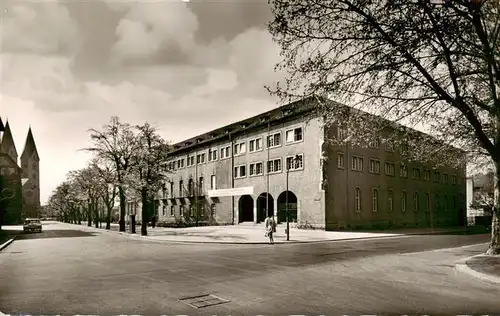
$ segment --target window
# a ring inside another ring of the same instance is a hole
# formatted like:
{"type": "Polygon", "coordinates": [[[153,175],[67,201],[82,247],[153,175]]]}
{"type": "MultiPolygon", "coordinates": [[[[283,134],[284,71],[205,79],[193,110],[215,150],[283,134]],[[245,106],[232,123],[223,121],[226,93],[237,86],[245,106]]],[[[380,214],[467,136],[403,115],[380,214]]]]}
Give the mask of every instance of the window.
{"type": "Polygon", "coordinates": [[[426,193],[425,196],[425,210],[428,211],[430,210],[430,197],[429,193],[426,193]]]}
{"type": "Polygon", "coordinates": [[[345,164],[344,159],[344,153],[340,152],[338,152],[337,155],[337,167],[343,169],[345,164]]]}
{"type": "Polygon", "coordinates": [[[262,138],[260,137],[249,141],[249,152],[253,152],[262,150],[262,138]]]}
{"type": "Polygon", "coordinates": [[[370,159],[369,164],[369,172],[372,173],[379,174],[380,172],[380,161],[375,159],[370,159]]]}
{"type": "Polygon", "coordinates": [[[430,179],[430,170],[426,169],[424,169],[424,179],[425,181],[429,181],[430,179]]]}
{"type": "Polygon", "coordinates": [[[440,173],[438,171],[434,171],[433,176],[434,182],[440,182],[440,173]]]}
{"type": "Polygon", "coordinates": [[[407,143],[402,143],[400,147],[400,150],[401,154],[406,155],[409,153],[409,147],[407,143]]]}
{"type": "Polygon", "coordinates": [[[351,159],[351,169],[357,171],[363,171],[363,158],[361,157],[356,156],[352,156],[351,159]]]}
{"type": "Polygon", "coordinates": [[[203,177],[199,177],[198,191],[198,195],[203,195],[204,193],[204,179],[203,177]]]}
{"type": "Polygon", "coordinates": [[[345,134],[345,130],[342,126],[338,125],[340,126],[337,126],[336,132],[336,136],[337,140],[344,140],[345,136],[346,132],[345,134]]]}
{"type": "Polygon", "coordinates": [[[210,213],[212,219],[214,219],[216,214],[216,205],[217,204],[213,203],[212,202],[210,211],[211,215],[210,213]]]}
{"type": "Polygon", "coordinates": [[[303,169],[303,154],[298,154],[298,155],[286,157],[286,166],[287,170],[299,170],[303,169]]]}
{"type": "Polygon", "coordinates": [[[201,154],[198,154],[196,157],[196,163],[199,164],[201,163],[201,154]]]}
{"type": "Polygon", "coordinates": [[[445,194],[443,198],[443,210],[446,211],[448,210],[448,196],[445,194]]]}
{"type": "Polygon", "coordinates": [[[286,142],[288,143],[292,143],[299,142],[303,140],[303,132],[302,127],[298,127],[300,128],[296,128],[286,131],[286,142]]]}
{"type": "Polygon", "coordinates": [[[402,164],[400,166],[400,177],[405,178],[409,177],[408,176],[408,170],[407,166],[406,166],[402,164]]]}
{"type": "Polygon", "coordinates": [[[164,200],[167,196],[167,189],[166,184],[163,184],[162,189],[162,197],[164,200]]]}
{"type": "Polygon", "coordinates": [[[193,180],[191,177],[188,181],[188,192],[189,196],[192,196],[194,193],[194,185],[193,180]]]}
{"type": "Polygon", "coordinates": [[[238,166],[234,167],[234,178],[241,178],[246,177],[246,166],[244,165],[240,165],[242,166],[238,166]]]}
{"type": "Polygon", "coordinates": [[[263,173],[263,164],[262,162],[258,162],[256,163],[251,163],[249,166],[249,175],[252,176],[262,175],[263,173]]]}
{"type": "Polygon", "coordinates": [[[385,174],[390,176],[394,176],[395,174],[395,164],[390,162],[386,162],[385,165],[385,174]]]}
{"type": "Polygon", "coordinates": [[[175,216],[175,206],[171,205],[170,208],[170,216],[175,216]]]}
{"type": "Polygon", "coordinates": [[[270,148],[277,147],[281,145],[281,134],[279,131],[278,133],[272,134],[268,136],[267,137],[267,147],[270,148]]]}
{"type": "Polygon", "coordinates": [[[415,212],[417,212],[419,209],[419,196],[418,192],[415,192],[413,198],[413,207],[415,212]]]}
{"type": "Polygon", "coordinates": [[[358,214],[361,210],[361,191],[359,187],[356,187],[355,190],[355,210],[358,214]]]}
{"type": "Polygon", "coordinates": [[[174,182],[170,182],[170,188],[171,198],[174,198],[174,182]]]}
{"type": "Polygon", "coordinates": [[[177,163],[177,168],[181,168],[181,160],[178,160],[177,163]]]}
{"type": "Polygon", "coordinates": [[[391,212],[393,211],[394,207],[394,194],[392,190],[388,190],[387,198],[388,206],[388,211],[391,212]]]}
{"type": "Polygon", "coordinates": [[[385,143],[385,150],[389,152],[394,152],[394,142],[391,140],[387,140],[385,143]]]}
{"type": "Polygon", "coordinates": [[[216,161],[217,159],[217,149],[209,149],[208,154],[208,161],[216,161]]]}
{"type": "Polygon", "coordinates": [[[457,204],[457,200],[455,195],[452,196],[453,203],[452,201],[453,210],[456,210],[457,204]]]}
{"type": "Polygon", "coordinates": [[[201,203],[199,207],[199,211],[200,217],[204,217],[205,215],[205,204],[203,203],[201,203]]]}
{"type": "Polygon", "coordinates": [[[184,217],[185,208],[184,205],[180,205],[180,217],[184,217]]]}
{"type": "Polygon", "coordinates": [[[194,156],[188,156],[187,159],[187,164],[186,164],[188,167],[194,165],[194,156]]]}
{"type": "Polygon", "coordinates": [[[268,161],[267,166],[267,172],[270,173],[275,173],[280,172],[282,171],[281,158],[279,158],[272,160],[268,161]]]}
{"type": "Polygon", "coordinates": [[[457,184],[457,177],[454,175],[452,175],[451,180],[452,184],[455,185],[457,184]]]}
{"type": "Polygon", "coordinates": [[[233,150],[234,155],[240,155],[246,153],[246,144],[245,142],[241,142],[234,145],[234,152],[233,150]]]}
{"type": "Polygon", "coordinates": [[[229,158],[230,156],[230,146],[226,146],[220,149],[220,159],[222,159],[229,158]]]}
{"type": "Polygon", "coordinates": [[[407,206],[407,195],[406,191],[402,191],[401,196],[401,210],[402,212],[406,212],[407,206]]]}
{"type": "Polygon", "coordinates": [[[183,180],[180,180],[179,183],[179,197],[183,197],[183,180]]]}
{"type": "Polygon", "coordinates": [[[448,174],[444,173],[443,174],[443,182],[446,184],[448,184],[448,174]]]}
{"type": "Polygon", "coordinates": [[[189,205],[189,217],[193,217],[194,213],[194,209],[193,205],[189,205]]]}
{"type": "Polygon", "coordinates": [[[433,204],[433,211],[434,209],[438,212],[440,211],[440,206],[441,208],[440,201],[440,197],[439,193],[435,193],[433,204]],[[435,205],[435,208],[434,207],[435,205]]]}
{"type": "Polygon", "coordinates": [[[420,179],[420,169],[418,168],[413,168],[413,178],[416,179],[420,179]]]}
{"type": "Polygon", "coordinates": [[[164,205],[163,204],[162,211],[162,215],[165,216],[166,216],[166,208],[168,208],[164,205]]]}
{"type": "Polygon", "coordinates": [[[376,149],[380,148],[380,140],[377,136],[376,138],[370,141],[369,143],[369,147],[372,148],[376,149]]]}
{"type": "Polygon", "coordinates": [[[379,196],[378,189],[374,188],[372,191],[372,210],[373,212],[377,212],[379,207],[378,208],[379,200],[379,196]]]}
{"type": "Polygon", "coordinates": [[[216,190],[216,177],[215,175],[211,175],[211,190],[216,190]]]}

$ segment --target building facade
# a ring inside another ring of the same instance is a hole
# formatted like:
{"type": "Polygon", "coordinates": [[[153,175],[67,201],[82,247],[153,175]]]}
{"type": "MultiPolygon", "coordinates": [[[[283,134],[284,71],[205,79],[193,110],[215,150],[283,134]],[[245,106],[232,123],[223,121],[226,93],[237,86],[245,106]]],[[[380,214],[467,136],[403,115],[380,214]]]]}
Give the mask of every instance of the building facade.
{"type": "Polygon", "coordinates": [[[18,160],[18,155],[13,136],[8,121],[4,126],[0,118],[0,203],[2,218],[0,218],[2,224],[16,224],[21,222],[24,218],[31,217],[39,217],[41,208],[40,203],[40,178],[39,163],[40,161],[31,128],[28,131],[25,146],[20,158],[20,167],[18,160]]]}
{"type": "Polygon", "coordinates": [[[465,166],[459,169],[407,163],[399,149],[379,141],[367,147],[336,145],[326,140],[332,137],[339,137],[342,133],[340,128],[334,124],[325,124],[323,117],[317,114],[312,100],[302,100],[173,145],[171,160],[168,164],[169,180],[158,194],[156,205],[158,220],[168,222],[186,220],[214,224],[260,223],[269,215],[275,216],[279,222],[286,221],[286,209],[292,221],[307,226],[330,230],[341,228],[396,227],[461,225],[465,219],[465,166]]]}

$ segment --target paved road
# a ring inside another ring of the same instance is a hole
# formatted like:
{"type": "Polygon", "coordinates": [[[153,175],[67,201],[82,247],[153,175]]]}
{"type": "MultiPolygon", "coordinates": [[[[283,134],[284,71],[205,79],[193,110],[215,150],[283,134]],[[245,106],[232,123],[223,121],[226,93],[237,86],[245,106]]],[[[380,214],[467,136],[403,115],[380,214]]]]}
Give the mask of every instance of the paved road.
{"type": "Polygon", "coordinates": [[[454,235],[422,236],[373,240],[287,245],[240,245],[180,244],[158,243],[128,238],[114,233],[90,233],[62,224],[46,225],[44,233],[17,240],[0,254],[0,310],[5,313],[58,314],[139,314],[232,315],[339,314],[489,314],[500,311],[500,287],[477,280],[454,272],[453,263],[464,256],[469,256],[485,251],[486,245],[422,252],[426,250],[477,244],[487,241],[487,235],[459,236],[454,235]],[[181,302],[179,298],[210,293],[231,301],[224,304],[197,309],[181,302]]]}

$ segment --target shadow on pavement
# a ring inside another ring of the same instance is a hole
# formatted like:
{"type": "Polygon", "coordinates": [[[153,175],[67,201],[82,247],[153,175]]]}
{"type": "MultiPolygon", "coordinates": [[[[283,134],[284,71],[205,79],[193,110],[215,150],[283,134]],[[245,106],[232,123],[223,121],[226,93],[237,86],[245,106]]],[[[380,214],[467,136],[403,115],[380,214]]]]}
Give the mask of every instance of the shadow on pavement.
{"type": "Polygon", "coordinates": [[[26,234],[22,231],[12,231],[8,233],[12,236],[16,236],[16,240],[26,240],[36,239],[59,238],[67,238],[84,237],[88,237],[97,236],[98,234],[96,233],[80,231],[81,230],[47,230],[40,233],[26,233],[26,234]]]}

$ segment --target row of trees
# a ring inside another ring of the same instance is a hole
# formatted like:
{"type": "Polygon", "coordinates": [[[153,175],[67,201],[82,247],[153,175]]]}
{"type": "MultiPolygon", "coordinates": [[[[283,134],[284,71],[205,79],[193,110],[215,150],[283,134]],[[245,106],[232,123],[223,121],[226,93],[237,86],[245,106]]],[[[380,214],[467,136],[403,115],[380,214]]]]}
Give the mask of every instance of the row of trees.
{"type": "Polygon", "coordinates": [[[118,201],[120,206],[119,225],[119,230],[125,232],[125,225],[126,203],[127,199],[140,200],[142,204],[142,216],[141,235],[147,235],[147,228],[148,220],[153,214],[153,202],[156,194],[160,189],[168,175],[166,165],[169,145],[159,134],[156,128],[147,123],[134,126],[130,124],[121,122],[118,117],[112,117],[109,123],[105,125],[100,129],[89,129],[92,146],[81,150],[93,152],[93,159],[82,169],[69,172],[66,180],[57,187],[49,199],[47,208],[56,213],[61,221],[79,223],[86,218],[89,227],[94,222],[97,228],[102,218],[101,209],[105,210],[106,229],[110,229],[112,217],[112,211],[118,201]]]}

